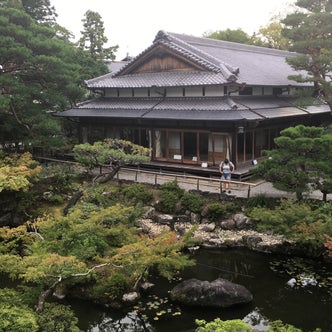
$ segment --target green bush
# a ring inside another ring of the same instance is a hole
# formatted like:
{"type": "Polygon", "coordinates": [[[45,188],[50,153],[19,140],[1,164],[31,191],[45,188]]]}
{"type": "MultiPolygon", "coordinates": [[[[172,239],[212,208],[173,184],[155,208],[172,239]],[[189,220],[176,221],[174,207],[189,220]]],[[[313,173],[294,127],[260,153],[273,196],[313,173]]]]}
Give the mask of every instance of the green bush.
{"type": "Polygon", "coordinates": [[[252,331],[252,327],[246,323],[239,319],[229,320],[224,321],[219,318],[217,318],[210,322],[206,322],[205,320],[197,320],[195,321],[198,326],[195,331],[198,332],[212,332],[216,331],[221,332],[250,332],[252,331]]]}
{"type": "Polygon", "coordinates": [[[77,327],[78,321],[77,317],[75,316],[73,312],[68,306],[51,303],[46,303],[43,311],[38,314],[38,324],[40,327],[39,332],[48,332],[61,331],[80,332],[81,330],[77,327]]]}
{"type": "Polygon", "coordinates": [[[274,202],[273,198],[269,197],[264,194],[258,194],[258,195],[250,197],[247,201],[246,206],[247,208],[262,207],[271,208],[274,206],[274,202]]]}
{"type": "MultiPolygon", "coordinates": [[[[302,330],[297,328],[292,325],[283,323],[281,320],[277,320],[269,323],[270,326],[267,332],[302,332],[302,330]]],[[[321,332],[321,329],[316,328],[313,332],[321,332]]]]}
{"type": "Polygon", "coordinates": [[[181,199],[185,192],[186,191],[181,188],[180,188],[177,182],[178,181],[173,181],[165,183],[161,186],[160,197],[160,201],[157,207],[157,208],[160,212],[167,213],[175,213],[176,208],[176,204],[181,201],[181,199]]]}
{"type": "Polygon", "coordinates": [[[73,190],[73,186],[74,181],[78,176],[78,172],[73,168],[67,165],[60,164],[52,165],[43,168],[41,174],[42,178],[51,182],[50,188],[48,189],[57,193],[65,193],[69,192],[73,190]]]}
{"type": "Polygon", "coordinates": [[[128,291],[129,287],[128,282],[125,276],[121,273],[115,273],[117,272],[111,274],[108,278],[101,278],[96,280],[96,282],[89,291],[89,294],[92,298],[99,299],[99,300],[104,298],[110,300],[108,299],[117,300],[121,300],[122,296],[128,291]]]}
{"type": "Polygon", "coordinates": [[[7,303],[5,304],[0,304],[0,331],[7,332],[35,332],[39,331],[36,316],[33,310],[23,305],[19,306],[13,305],[7,303]]]}
{"type": "Polygon", "coordinates": [[[207,218],[212,221],[215,221],[225,217],[228,213],[233,213],[237,211],[238,207],[233,203],[228,203],[223,205],[217,202],[215,202],[207,205],[207,218]]]}
{"type": "Polygon", "coordinates": [[[83,199],[85,203],[90,203],[100,207],[103,208],[109,207],[111,205],[121,200],[121,197],[119,188],[115,186],[113,186],[102,184],[94,184],[93,186],[87,189],[83,199]]]}
{"type": "Polygon", "coordinates": [[[106,290],[109,295],[112,299],[121,299],[123,294],[127,291],[129,286],[127,281],[125,275],[124,275],[120,273],[113,273],[107,280],[105,284],[106,290]]]}
{"type": "Polygon", "coordinates": [[[171,192],[175,193],[179,198],[181,198],[185,191],[184,189],[180,188],[176,180],[162,184],[161,187],[161,191],[164,192],[164,191],[171,192]]]}
{"type": "Polygon", "coordinates": [[[53,204],[63,204],[64,202],[64,198],[59,194],[55,194],[53,195],[48,198],[47,197],[47,201],[53,204]]]}
{"type": "Polygon", "coordinates": [[[160,194],[160,200],[158,205],[157,208],[160,212],[167,213],[175,213],[176,204],[181,200],[175,192],[163,191],[160,194]]]}
{"type": "Polygon", "coordinates": [[[185,192],[181,198],[181,207],[183,211],[189,210],[189,211],[197,213],[201,212],[204,202],[201,196],[197,194],[185,192]]]}
{"type": "Polygon", "coordinates": [[[135,183],[123,189],[123,193],[126,199],[135,203],[139,203],[140,202],[144,204],[147,204],[152,200],[153,196],[151,192],[143,184],[135,183]]]}

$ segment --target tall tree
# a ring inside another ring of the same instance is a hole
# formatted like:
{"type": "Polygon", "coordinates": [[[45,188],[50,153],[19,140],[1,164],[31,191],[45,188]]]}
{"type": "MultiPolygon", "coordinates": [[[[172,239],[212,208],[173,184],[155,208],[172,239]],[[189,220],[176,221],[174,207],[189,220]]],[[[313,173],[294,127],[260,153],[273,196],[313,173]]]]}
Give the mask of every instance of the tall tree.
{"type": "Polygon", "coordinates": [[[50,0],[22,0],[22,4],[25,11],[33,18],[39,23],[48,23],[53,22],[53,24],[56,20],[57,14],[54,6],[51,6],[50,0]]]}
{"type": "Polygon", "coordinates": [[[104,45],[108,42],[108,38],[105,36],[105,32],[104,23],[99,13],[88,10],[85,14],[85,18],[82,20],[84,29],[81,33],[81,37],[78,43],[80,48],[84,50],[88,50],[93,58],[103,60],[115,60],[115,53],[118,49],[118,45],[105,48],[104,45]]]}
{"type": "Polygon", "coordinates": [[[287,59],[288,62],[294,69],[306,72],[290,78],[298,82],[313,82],[315,90],[315,96],[319,96],[325,100],[332,111],[332,13],[332,0],[298,0],[295,4],[298,8],[296,12],[288,15],[282,22],[285,26],[283,32],[284,36],[291,40],[292,46],[292,50],[300,54],[296,57],[287,59]]]}
{"type": "Polygon", "coordinates": [[[22,10],[6,7],[0,7],[0,69],[0,87],[2,94],[0,100],[0,141],[4,147],[7,142],[16,143],[28,143],[24,146],[47,146],[49,151],[54,147],[64,145],[60,122],[49,114],[52,112],[61,111],[83,99],[85,91],[80,85],[83,80],[95,76],[98,72],[99,76],[107,72],[107,68],[103,63],[94,61],[87,52],[78,49],[63,38],[58,38],[56,29],[39,24],[22,10]],[[82,67],[87,63],[91,64],[85,73],[82,67]]]}

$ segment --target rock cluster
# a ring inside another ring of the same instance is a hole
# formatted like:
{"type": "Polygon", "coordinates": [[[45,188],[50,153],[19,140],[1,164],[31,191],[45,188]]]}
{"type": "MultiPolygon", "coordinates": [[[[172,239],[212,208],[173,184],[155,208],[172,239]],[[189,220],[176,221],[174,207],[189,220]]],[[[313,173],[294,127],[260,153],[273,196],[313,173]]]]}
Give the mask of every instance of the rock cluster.
{"type": "MultiPolygon", "coordinates": [[[[193,236],[201,241],[201,247],[212,248],[245,247],[250,249],[262,252],[288,252],[293,244],[280,235],[267,234],[256,231],[252,229],[252,224],[248,218],[242,213],[237,213],[227,219],[217,222],[212,222],[205,219],[201,220],[193,236]]],[[[152,207],[139,222],[139,226],[143,232],[155,236],[166,230],[174,230],[180,236],[190,230],[197,221],[197,216],[189,215],[175,216],[167,214],[163,214],[157,213],[152,207]]]]}

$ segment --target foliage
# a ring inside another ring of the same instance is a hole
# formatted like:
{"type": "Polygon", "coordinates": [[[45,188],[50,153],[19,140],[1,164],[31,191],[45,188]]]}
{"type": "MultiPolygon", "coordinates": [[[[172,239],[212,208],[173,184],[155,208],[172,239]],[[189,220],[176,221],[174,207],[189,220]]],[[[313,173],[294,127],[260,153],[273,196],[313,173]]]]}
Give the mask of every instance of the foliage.
{"type": "Polygon", "coordinates": [[[196,324],[198,326],[195,331],[198,332],[251,332],[252,330],[251,326],[241,320],[237,319],[233,320],[228,320],[224,321],[219,318],[217,318],[210,322],[206,322],[205,320],[195,320],[196,324]]]}
{"type": "Polygon", "coordinates": [[[203,36],[207,38],[211,38],[221,40],[264,47],[286,50],[290,47],[290,41],[286,37],[282,35],[282,24],[276,19],[272,19],[268,25],[259,29],[258,33],[255,33],[251,36],[239,28],[235,30],[229,29],[210,32],[204,33],[203,36]]]}
{"type": "MultiPolygon", "coordinates": [[[[58,36],[58,30],[47,24],[39,24],[22,9],[0,6],[0,63],[2,67],[0,78],[0,87],[2,91],[0,102],[0,142],[4,148],[18,148],[22,146],[27,149],[43,148],[48,153],[52,153],[57,149],[62,149],[66,147],[64,135],[62,131],[62,121],[55,117],[51,117],[51,113],[62,111],[85,97],[86,92],[80,84],[90,73],[102,75],[108,71],[106,65],[94,60],[90,57],[90,66],[83,67],[88,56],[86,52],[78,49],[70,42],[58,36]]],[[[40,12],[44,9],[40,8],[29,2],[25,3],[40,12]]]]}
{"type": "Polygon", "coordinates": [[[38,22],[40,23],[55,22],[57,15],[54,6],[51,6],[50,1],[51,0],[22,0],[22,4],[25,11],[38,22]]]}
{"type": "Polygon", "coordinates": [[[271,208],[275,205],[275,203],[274,199],[264,194],[259,194],[257,195],[249,197],[246,203],[246,208],[262,207],[271,208]]]}
{"type": "Polygon", "coordinates": [[[325,235],[326,239],[326,243],[325,241],[324,245],[327,249],[328,251],[328,256],[331,257],[332,257],[332,236],[325,235]]]}
{"type": "Polygon", "coordinates": [[[314,189],[320,189],[327,193],[329,188],[327,185],[332,179],[332,170],[330,161],[332,157],[332,135],[324,131],[324,128],[299,125],[295,127],[291,127],[281,131],[280,136],[275,139],[276,148],[266,152],[268,158],[261,161],[259,165],[254,169],[255,173],[261,176],[266,180],[272,182],[274,186],[278,189],[296,193],[298,199],[302,199],[304,193],[314,189]]]}
{"type": "Polygon", "coordinates": [[[303,202],[296,202],[292,200],[283,199],[280,203],[281,204],[273,209],[262,207],[256,207],[246,212],[248,215],[256,224],[257,229],[265,232],[282,234],[306,246],[307,246],[307,251],[317,254],[321,254],[324,248],[325,234],[332,236],[332,229],[331,224],[332,216],[330,212],[328,214],[324,204],[316,206],[311,206],[307,203],[303,202]]]}
{"type": "Polygon", "coordinates": [[[38,314],[37,319],[38,324],[40,327],[39,332],[48,332],[61,331],[80,332],[81,330],[77,327],[78,321],[77,317],[73,313],[68,306],[51,303],[47,303],[44,310],[38,314]]]}
{"type": "Polygon", "coordinates": [[[79,47],[83,50],[87,50],[94,59],[105,60],[109,59],[114,61],[115,57],[115,53],[118,49],[118,45],[105,48],[103,44],[106,44],[108,40],[104,33],[105,31],[104,24],[99,13],[88,10],[85,14],[83,21],[82,19],[84,29],[81,33],[81,37],[79,41],[79,47]]]}
{"type": "Polygon", "coordinates": [[[148,271],[154,268],[157,270],[160,275],[170,280],[176,273],[180,269],[193,265],[193,261],[189,260],[188,257],[181,254],[181,250],[185,247],[186,243],[182,240],[178,240],[176,234],[173,232],[166,232],[154,238],[151,238],[147,236],[141,236],[137,242],[124,246],[118,249],[117,254],[111,259],[116,265],[120,265],[124,267],[124,272],[132,278],[132,282],[136,282],[137,279],[147,275],[148,271]]]}
{"type": "Polygon", "coordinates": [[[0,227],[0,254],[6,254],[17,255],[21,256],[27,248],[33,241],[32,237],[27,236],[27,229],[26,225],[16,227],[12,228],[8,227],[0,227]]]}
{"type": "Polygon", "coordinates": [[[232,203],[221,204],[217,202],[213,202],[215,203],[209,203],[206,207],[207,212],[206,213],[207,218],[212,221],[216,221],[221,219],[221,218],[225,217],[227,213],[236,211],[237,207],[232,203]]]}
{"type": "Polygon", "coordinates": [[[165,213],[175,213],[176,209],[176,205],[181,199],[185,192],[178,184],[177,181],[171,181],[163,184],[160,189],[161,190],[160,195],[160,200],[157,207],[158,210],[165,213]]]}
{"type": "Polygon", "coordinates": [[[95,298],[102,298],[106,297],[115,300],[121,300],[123,294],[125,294],[130,288],[128,282],[128,277],[122,273],[118,272],[114,272],[106,278],[102,278],[96,277],[96,282],[93,286],[91,290],[89,290],[90,294],[95,298]]]}
{"type": "Polygon", "coordinates": [[[5,304],[1,303],[0,306],[0,331],[7,332],[35,332],[39,331],[35,313],[34,314],[33,310],[25,306],[17,306],[9,304],[5,304]]]}
{"type": "Polygon", "coordinates": [[[332,62],[332,37],[330,32],[332,31],[332,5],[330,0],[297,0],[294,4],[298,7],[295,12],[288,15],[282,22],[285,26],[283,33],[292,43],[292,51],[296,51],[298,55],[287,59],[287,62],[296,70],[301,71],[301,74],[289,77],[298,82],[306,82],[313,83],[315,88],[315,97],[318,96],[326,101],[332,110],[332,86],[331,82],[332,62]]]}
{"type": "Polygon", "coordinates": [[[290,48],[290,43],[289,39],[282,35],[282,24],[277,19],[273,19],[265,26],[260,28],[258,32],[251,37],[254,45],[272,48],[274,49],[287,50],[290,48]]]}
{"type": "Polygon", "coordinates": [[[37,177],[41,170],[41,168],[36,161],[32,159],[31,153],[25,153],[21,155],[17,155],[8,156],[1,160],[0,161],[0,192],[5,191],[25,191],[31,186],[33,181],[37,179],[37,177]]]}
{"type": "Polygon", "coordinates": [[[87,187],[82,198],[82,202],[83,202],[85,206],[89,204],[92,204],[99,209],[105,208],[109,206],[118,202],[121,202],[122,198],[121,188],[118,186],[111,186],[108,184],[103,184],[95,183],[88,187],[87,187]]]}
{"type": "Polygon", "coordinates": [[[113,171],[112,176],[114,176],[121,167],[128,164],[137,164],[149,160],[150,149],[135,144],[129,141],[108,138],[101,142],[96,142],[92,145],[87,143],[75,145],[73,149],[75,159],[83,166],[90,170],[96,167],[110,167],[113,171]]]}
{"type": "MultiPolygon", "coordinates": [[[[222,321],[219,317],[210,322],[206,322],[205,320],[195,320],[197,326],[199,327],[194,331],[199,332],[249,332],[253,331],[252,327],[246,323],[239,319],[222,321]]],[[[269,327],[267,332],[302,332],[302,330],[297,328],[292,325],[283,322],[279,320],[269,322],[269,327]]],[[[312,332],[321,332],[321,330],[317,328],[312,332]]]]}
{"type": "Polygon", "coordinates": [[[241,29],[239,28],[235,30],[229,29],[216,31],[203,34],[204,37],[209,38],[227,41],[235,42],[245,44],[250,44],[250,36],[241,29]]]}
{"type": "Polygon", "coordinates": [[[188,211],[186,210],[196,213],[202,212],[201,211],[204,203],[202,197],[198,194],[191,193],[187,192],[185,192],[181,198],[180,203],[181,201],[181,209],[184,211],[188,211]]]}
{"type": "Polygon", "coordinates": [[[62,164],[53,164],[55,165],[50,165],[43,168],[40,175],[41,180],[45,183],[49,183],[48,190],[54,193],[71,193],[75,188],[75,181],[79,177],[79,173],[74,167],[62,164]]]}
{"type": "Polygon", "coordinates": [[[35,331],[42,332],[67,331],[78,332],[80,331],[77,326],[78,320],[74,315],[70,308],[66,306],[53,303],[51,304],[46,304],[45,309],[42,313],[37,314],[27,302],[25,299],[25,294],[11,289],[0,289],[0,331],[25,332],[35,331]]]}
{"type": "Polygon", "coordinates": [[[149,203],[152,199],[153,197],[152,193],[148,190],[146,186],[143,185],[138,183],[135,183],[123,189],[123,193],[125,198],[130,201],[137,203],[141,202],[141,203],[145,204],[149,203]]]}
{"type": "MultiPolygon", "coordinates": [[[[269,332],[302,332],[302,330],[297,328],[292,325],[281,322],[283,321],[278,320],[276,321],[270,322],[270,325],[268,330],[266,331],[269,332]]],[[[312,332],[321,332],[321,330],[319,329],[314,329],[316,330],[312,332]]]]}

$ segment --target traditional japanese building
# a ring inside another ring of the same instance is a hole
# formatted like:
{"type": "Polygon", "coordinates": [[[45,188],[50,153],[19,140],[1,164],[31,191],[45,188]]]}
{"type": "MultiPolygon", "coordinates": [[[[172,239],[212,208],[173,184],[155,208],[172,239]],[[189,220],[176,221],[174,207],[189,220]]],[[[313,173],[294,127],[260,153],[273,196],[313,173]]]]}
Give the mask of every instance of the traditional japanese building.
{"type": "Polygon", "coordinates": [[[79,128],[81,142],[92,142],[108,137],[122,138],[150,148],[152,152],[151,161],[177,166],[216,167],[225,157],[229,158],[240,168],[260,158],[264,149],[271,149],[275,145],[273,140],[284,128],[298,124],[318,125],[325,121],[330,115],[329,107],[319,100],[314,105],[298,106],[295,98],[297,89],[312,89],[312,86],[290,80],[287,76],[297,74],[286,62],[286,58],[295,56],[295,53],[273,49],[159,31],[151,45],[136,57],[127,62],[110,64],[110,73],[84,82],[86,88],[98,93],[100,97],[83,103],[58,115],[76,120],[79,128]]]}

